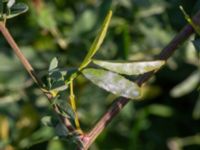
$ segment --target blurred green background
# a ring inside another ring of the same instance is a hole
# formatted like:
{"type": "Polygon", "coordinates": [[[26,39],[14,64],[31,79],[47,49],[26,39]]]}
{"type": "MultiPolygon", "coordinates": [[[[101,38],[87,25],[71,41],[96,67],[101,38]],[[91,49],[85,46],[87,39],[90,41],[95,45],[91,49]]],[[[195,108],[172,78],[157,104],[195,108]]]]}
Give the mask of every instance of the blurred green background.
{"type": "MultiPolygon", "coordinates": [[[[45,83],[49,63],[52,58],[56,56],[59,61],[59,67],[66,69],[76,67],[80,64],[87,52],[91,43],[95,37],[100,26],[105,16],[109,9],[113,9],[113,17],[108,32],[107,36],[101,48],[95,58],[107,60],[152,60],[161,50],[180,30],[186,23],[184,17],[179,9],[179,5],[182,5],[188,14],[193,15],[200,7],[200,0],[194,0],[190,1],[186,0],[56,0],[52,1],[38,0],[19,0],[16,2],[24,2],[28,4],[29,8],[28,12],[13,19],[7,21],[7,25],[10,31],[24,53],[45,83]]],[[[163,69],[156,74],[143,89],[143,97],[141,101],[134,102],[130,102],[98,138],[91,148],[91,150],[200,150],[200,93],[197,89],[200,82],[200,78],[198,50],[195,49],[192,43],[194,35],[182,45],[179,48],[163,69]]],[[[0,150],[21,150],[25,149],[36,150],[70,150],[74,149],[74,144],[69,140],[62,138],[58,140],[58,135],[63,135],[59,131],[43,125],[41,119],[45,116],[55,116],[45,97],[33,82],[16,57],[7,43],[1,34],[0,42],[0,150]]],[[[78,111],[83,129],[88,131],[109,106],[115,97],[92,84],[87,80],[80,76],[75,84],[75,90],[78,106],[78,111]]]]}

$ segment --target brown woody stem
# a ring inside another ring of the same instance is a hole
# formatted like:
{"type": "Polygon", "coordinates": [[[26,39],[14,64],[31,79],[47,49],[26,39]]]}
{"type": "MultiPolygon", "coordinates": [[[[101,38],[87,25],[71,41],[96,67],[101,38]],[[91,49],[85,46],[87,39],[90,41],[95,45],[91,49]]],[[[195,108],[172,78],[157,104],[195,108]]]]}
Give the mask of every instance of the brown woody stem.
{"type": "MultiPolygon", "coordinates": [[[[85,135],[82,138],[83,147],[80,149],[79,147],[79,150],[87,150],[95,140],[107,126],[113,119],[123,108],[129,101],[129,99],[123,98],[119,97],[121,98],[116,99],[115,101],[106,112],[103,116],[95,125],[89,132],[89,133],[85,135]]],[[[161,52],[158,56],[157,59],[163,60],[167,60],[182,43],[191,35],[195,32],[191,26],[190,25],[186,25],[180,32],[180,33],[176,35],[172,40],[161,52]]],[[[140,76],[139,77],[136,82],[137,82],[139,86],[141,86],[147,81],[148,81],[155,72],[150,72],[140,76]]],[[[193,21],[199,20],[200,16],[200,11],[194,16],[193,21]]]]}
{"type": "MultiPolygon", "coordinates": [[[[0,22],[0,30],[7,41],[12,48],[12,49],[19,59],[31,77],[34,81],[39,87],[42,91],[47,97],[50,103],[52,103],[53,98],[52,94],[43,88],[43,85],[41,81],[37,76],[33,68],[29,62],[23,54],[18,46],[14,40],[12,36],[6,27],[4,22],[0,22]]],[[[66,118],[60,115],[59,107],[57,105],[53,105],[53,108],[54,110],[58,115],[60,119],[69,131],[75,131],[75,130],[72,126],[68,118],[66,118]]]]}

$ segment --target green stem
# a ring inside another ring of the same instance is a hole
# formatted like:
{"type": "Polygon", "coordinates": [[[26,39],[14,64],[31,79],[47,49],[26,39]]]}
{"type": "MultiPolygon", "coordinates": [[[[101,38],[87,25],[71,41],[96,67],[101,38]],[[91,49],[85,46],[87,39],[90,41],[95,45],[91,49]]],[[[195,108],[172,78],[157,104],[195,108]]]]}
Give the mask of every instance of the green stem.
{"type": "Polygon", "coordinates": [[[73,87],[73,79],[70,79],[70,103],[75,115],[75,124],[76,128],[78,131],[78,133],[79,131],[81,135],[83,133],[81,129],[78,116],[76,108],[76,104],[74,92],[73,87]]]}

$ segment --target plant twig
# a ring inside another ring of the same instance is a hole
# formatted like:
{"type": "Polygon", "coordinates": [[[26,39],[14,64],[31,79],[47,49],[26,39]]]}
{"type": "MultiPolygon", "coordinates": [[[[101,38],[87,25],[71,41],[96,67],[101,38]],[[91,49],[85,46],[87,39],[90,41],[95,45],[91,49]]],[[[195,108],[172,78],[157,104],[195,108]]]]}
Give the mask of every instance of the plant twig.
{"type": "Polygon", "coordinates": [[[75,116],[75,123],[77,131],[81,134],[83,133],[80,126],[78,114],[76,108],[76,104],[75,97],[73,89],[74,88],[73,85],[73,80],[70,80],[70,95],[69,100],[70,98],[70,104],[74,112],[75,116]]]}
{"type": "Polygon", "coordinates": [[[21,62],[24,66],[27,71],[36,84],[41,88],[42,87],[42,83],[37,77],[33,68],[25,57],[22,53],[14,40],[5,26],[5,23],[1,22],[0,23],[0,29],[3,35],[7,41],[14,51],[16,55],[17,55],[21,62]]]}
{"type": "MultiPolygon", "coordinates": [[[[113,119],[122,109],[129,101],[129,99],[124,98],[120,97],[113,103],[103,116],[95,125],[89,132],[82,137],[82,142],[83,146],[82,148],[78,148],[78,150],[87,150],[95,140],[107,126],[113,119]]],[[[175,36],[172,40],[161,52],[158,56],[157,59],[163,60],[167,60],[183,42],[191,35],[195,32],[191,25],[186,25],[180,32],[177,36],[175,36]]],[[[150,72],[140,76],[139,77],[136,82],[141,86],[147,81],[148,81],[155,72],[150,72]]],[[[200,12],[199,10],[195,16],[194,16],[193,20],[199,20],[200,16],[200,12]]]]}
{"type": "MultiPolygon", "coordinates": [[[[51,93],[44,89],[43,86],[42,82],[37,76],[33,68],[29,62],[23,54],[18,46],[14,40],[12,36],[6,27],[4,23],[5,22],[0,22],[0,30],[7,41],[23,65],[24,67],[27,71],[36,84],[37,84],[42,91],[47,97],[50,103],[52,103],[53,98],[54,98],[51,93]]],[[[58,115],[60,119],[68,130],[71,131],[75,131],[75,130],[72,126],[69,120],[65,117],[61,115],[60,114],[59,107],[57,105],[53,105],[53,109],[58,115]]]]}

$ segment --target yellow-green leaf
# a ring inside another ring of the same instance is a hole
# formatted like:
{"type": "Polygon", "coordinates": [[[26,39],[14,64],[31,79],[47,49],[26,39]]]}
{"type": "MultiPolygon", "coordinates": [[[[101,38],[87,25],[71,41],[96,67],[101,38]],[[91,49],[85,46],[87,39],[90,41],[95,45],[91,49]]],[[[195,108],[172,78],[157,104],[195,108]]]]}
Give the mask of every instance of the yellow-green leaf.
{"type": "Polygon", "coordinates": [[[93,57],[100,47],[106,35],[107,31],[112,15],[112,11],[109,11],[109,12],[106,17],[104,21],[100,31],[96,38],[95,39],[90,48],[89,51],[83,61],[79,68],[79,70],[81,70],[87,66],[91,61],[92,57],[93,57]]]}
{"type": "Polygon", "coordinates": [[[105,61],[97,60],[93,60],[93,63],[101,67],[106,69],[120,74],[131,75],[137,75],[141,74],[155,70],[159,69],[161,66],[165,64],[165,61],[158,60],[154,61],[138,62],[127,62],[121,63],[117,62],[105,61]]]}
{"type": "Polygon", "coordinates": [[[196,32],[200,35],[200,26],[194,23],[190,16],[189,16],[183,8],[181,5],[180,8],[187,22],[193,27],[196,32]]]}

